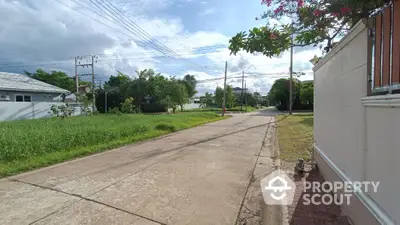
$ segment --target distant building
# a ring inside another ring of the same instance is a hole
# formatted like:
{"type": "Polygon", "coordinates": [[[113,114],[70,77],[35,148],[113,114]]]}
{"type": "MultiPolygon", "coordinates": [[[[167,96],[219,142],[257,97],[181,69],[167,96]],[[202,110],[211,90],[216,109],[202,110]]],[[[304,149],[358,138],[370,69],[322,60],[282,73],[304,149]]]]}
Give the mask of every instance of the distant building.
{"type": "Polygon", "coordinates": [[[200,104],[200,97],[196,97],[192,99],[191,102],[195,103],[196,104],[200,104]]]}
{"type": "Polygon", "coordinates": [[[46,83],[29,77],[21,74],[14,73],[0,72],[0,101],[7,102],[59,102],[62,100],[61,95],[69,93],[69,91],[46,83]]]}
{"type": "Polygon", "coordinates": [[[77,100],[76,95],[72,93],[72,94],[66,96],[64,100],[64,102],[71,103],[77,102],[77,100]]]}
{"type": "Polygon", "coordinates": [[[243,88],[237,87],[236,87],[232,89],[234,94],[241,94],[242,92],[243,89],[243,92],[247,92],[247,88],[241,89],[243,88]]]}
{"type": "Polygon", "coordinates": [[[82,94],[87,93],[91,92],[90,91],[90,89],[89,85],[80,85],[78,88],[78,93],[82,94]]]}

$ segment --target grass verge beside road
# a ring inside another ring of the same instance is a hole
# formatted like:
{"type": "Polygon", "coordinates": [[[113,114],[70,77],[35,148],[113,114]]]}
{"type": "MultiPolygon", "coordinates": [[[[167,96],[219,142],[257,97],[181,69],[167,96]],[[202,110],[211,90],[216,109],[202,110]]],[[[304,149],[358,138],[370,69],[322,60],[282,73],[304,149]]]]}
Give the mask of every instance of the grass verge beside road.
{"type": "Polygon", "coordinates": [[[313,114],[294,114],[289,116],[287,115],[283,115],[277,116],[277,132],[280,150],[280,159],[288,161],[295,161],[299,158],[303,158],[305,161],[310,159],[313,147],[313,114]]]}
{"type": "Polygon", "coordinates": [[[166,115],[103,115],[80,117],[72,117],[64,119],[57,118],[2,122],[0,124],[0,177],[9,176],[20,172],[42,167],[90,154],[114,148],[144,140],[211,122],[224,119],[213,112],[198,112],[196,113],[190,113],[166,115]]]}

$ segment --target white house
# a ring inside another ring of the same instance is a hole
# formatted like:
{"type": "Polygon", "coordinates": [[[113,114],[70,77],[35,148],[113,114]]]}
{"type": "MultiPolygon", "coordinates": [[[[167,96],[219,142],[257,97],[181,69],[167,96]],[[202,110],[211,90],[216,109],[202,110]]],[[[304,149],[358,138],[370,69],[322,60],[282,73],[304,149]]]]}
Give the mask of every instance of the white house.
{"type": "MultiPolygon", "coordinates": [[[[32,119],[42,118],[52,116],[49,112],[50,107],[54,104],[58,105],[63,104],[62,99],[62,94],[68,94],[69,91],[31,78],[24,75],[13,73],[0,72],[0,121],[9,120],[32,119]]],[[[74,115],[80,115],[80,106],[74,106],[75,110],[74,115]]]]}
{"type": "Polygon", "coordinates": [[[14,73],[0,72],[0,101],[13,102],[59,102],[62,100],[60,95],[69,93],[69,91],[40,81],[36,80],[24,75],[14,73]]]}
{"type": "Polygon", "coordinates": [[[243,93],[241,92],[247,92],[248,89],[247,88],[243,88],[243,89],[239,87],[236,87],[232,88],[234,94],[239,95],[243,93]]]}

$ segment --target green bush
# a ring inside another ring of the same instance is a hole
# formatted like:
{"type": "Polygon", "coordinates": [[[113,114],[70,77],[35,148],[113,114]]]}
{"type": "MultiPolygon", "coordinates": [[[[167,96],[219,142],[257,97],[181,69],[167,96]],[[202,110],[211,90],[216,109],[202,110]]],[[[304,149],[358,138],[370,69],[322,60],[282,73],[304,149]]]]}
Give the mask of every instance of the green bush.
{"type": "Polygon", "coordinates": [[[119,109],[118,107],[114,107],[114,108],[109,109],[108,113],[113,114],[121,115],[122,113],[119,109]]]}
{"type": "Polygon", "coordinates": [[[162,124],[157,124],[155,127],[155,129],[159,130],[168,131],[172,131],[170,132],[176,131],[176,127],[174,125],[170,124],[160,123],[162,124]]]}
{"type": "Polygon", "coordinates": [[[121,103],[120,108],[122,113],[133,113],[134,111],[133,105],[134,99],[131,97],[127,97],[129,98],[126,98],[124,102],[121,103]]]}
{"type": "Polygon", "coordinates": [[[141,107],[143,113],[157,113],[166,112],[166,108],[163,105],[159,104],[143,104],[141,107]]]}

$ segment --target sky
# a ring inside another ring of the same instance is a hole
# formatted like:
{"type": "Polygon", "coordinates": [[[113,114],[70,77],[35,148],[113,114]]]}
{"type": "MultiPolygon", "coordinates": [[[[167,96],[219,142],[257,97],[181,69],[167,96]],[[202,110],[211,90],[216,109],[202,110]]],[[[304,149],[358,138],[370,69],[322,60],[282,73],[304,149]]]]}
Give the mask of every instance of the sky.
{"type": "MultiPolygon", "coordinates": [[[[234,57],[228,49],[229,39],[237,33],[261,26],[268,21],[254,20],[267,8],[258,0],[91,0],[0,0],[0,71],[22,73],[26,70],[32,72],[39,68],[49,71],[60,70],[73,77],[74,73],[74,56],[98,55],[95,65],[96,82],[105,82],[110,75],[116,75],[118,71],[135,78],[135,70],[152,69],[166,76],[182,77],[186,74],[192,74],[200,81],[197,88],[200,96],[206,92],[214,92],[216,86],[223,86],[223,79],[207,81],[207,79],[224,77],[225,62],[227,62],[228,77],[240,77],[243,70],[245,75],[266,74],[262,76],[246,76],[246,87],[252,92],[256,91],[266,94],[276,78],[288,77],[290,53],[286,52],[277,57],[268,58],[259,54],[240,52],[234,57]],[[114,16],[113,20],[107,13],[114,16]]],[[[294,49],[294,70],[307,73],[299,80],[312,80],[312,64],[308,61],[316,55],[321,55],[321,50],[310,47],[294,49]]],[[[227,84],[234,86],[241,86],[241,78],[227,79],[227,84]]],[[[80,68],[78,73],[90,73],[90,68],[80,68]]],[[[81,77],[86,81],[91,77],[81,77]]],[[[81,61],[85,64],[86,56],[81,61]]]]}

